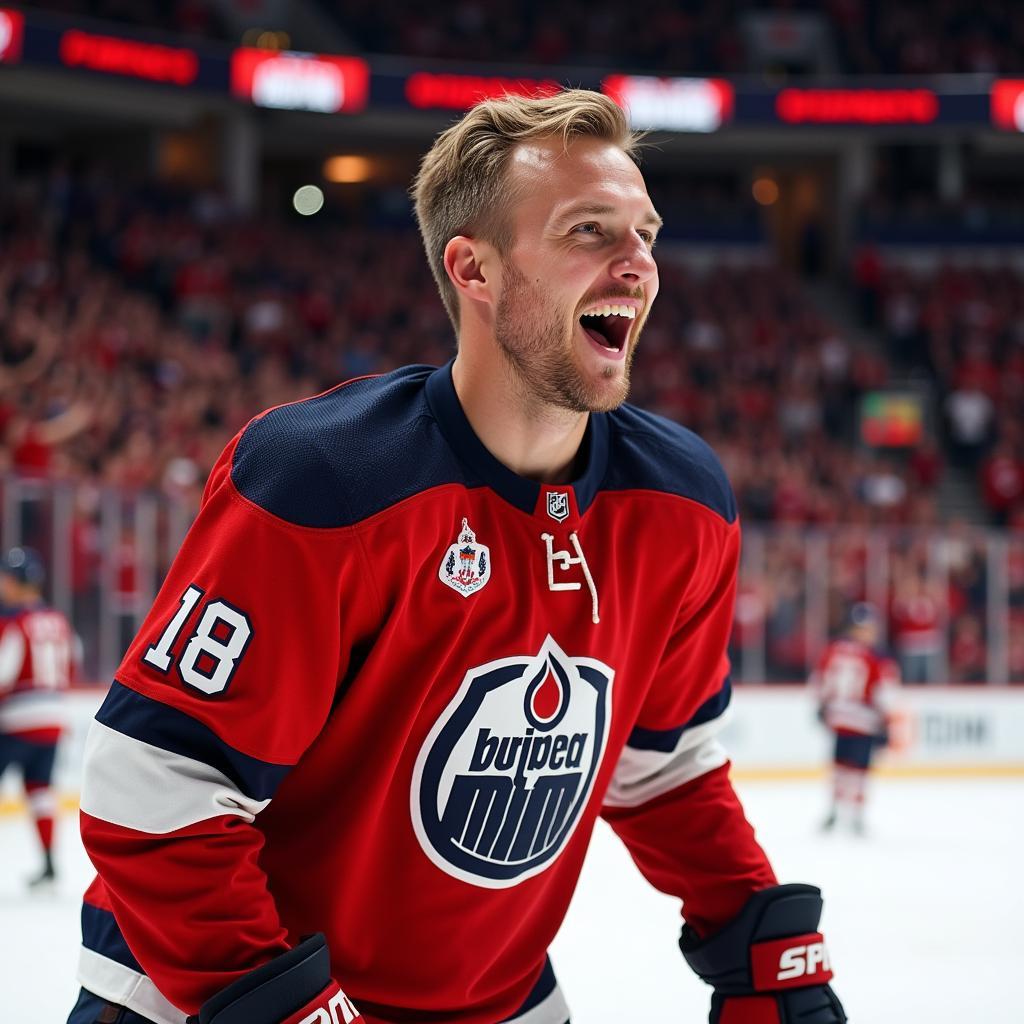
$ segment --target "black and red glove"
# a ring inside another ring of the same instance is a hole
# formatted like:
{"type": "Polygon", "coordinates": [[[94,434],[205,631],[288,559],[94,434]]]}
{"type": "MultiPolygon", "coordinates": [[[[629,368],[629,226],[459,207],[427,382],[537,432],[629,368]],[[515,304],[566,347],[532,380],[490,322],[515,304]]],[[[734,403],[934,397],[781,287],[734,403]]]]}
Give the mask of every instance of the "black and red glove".
{"type": "Polygon", "coordinates": [[[690,967],[714,988],[709,1024],[843,1024],[848,1020],[839,1001],[828,983],[833,976],[823,938],[818,929],[822,906],[820,890],[810,885],[790,884],[765,889],[752,895],[738,916],[714,935],[702,940],[690,926],[684,926],[679,945],[690,967]]]}
{"type": "Polygon", "coordinates": [[[305,939],[297,946],[245,975],[206,1001],[200,1009],[198,1016],[189,1017],[187,1024],[362,1024],[363,1018],[330,976],[330,960],[324,936],[319,933],[305,939]]]}

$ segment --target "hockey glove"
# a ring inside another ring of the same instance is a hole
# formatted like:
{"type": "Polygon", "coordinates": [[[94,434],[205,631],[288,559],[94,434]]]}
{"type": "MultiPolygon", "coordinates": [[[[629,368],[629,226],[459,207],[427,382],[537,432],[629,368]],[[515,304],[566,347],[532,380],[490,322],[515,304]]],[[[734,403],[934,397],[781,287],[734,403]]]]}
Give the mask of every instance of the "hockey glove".
{"type": "Polygon", "coordinates": [[[324,936],[319,933],[305,939],[296,947],[245,975],[205,1002],[196,1017],[189,1017],[187,1024],[349,1024],[362,1022],[363,1018],[330,976],[330,960],[324,936]]]}
{"type": "Polygon", "coordinates": [[[689,925],[684,926],[679,945],[690,967],[714,988],[709,1024],[843,1024],[848,1020],[829,984],[832,974],[822,935],[817,931],[822,905],[820,890],[810,885],[786,884],[754,893],[738,916],[717,933],[702,941],[689,925]]]}

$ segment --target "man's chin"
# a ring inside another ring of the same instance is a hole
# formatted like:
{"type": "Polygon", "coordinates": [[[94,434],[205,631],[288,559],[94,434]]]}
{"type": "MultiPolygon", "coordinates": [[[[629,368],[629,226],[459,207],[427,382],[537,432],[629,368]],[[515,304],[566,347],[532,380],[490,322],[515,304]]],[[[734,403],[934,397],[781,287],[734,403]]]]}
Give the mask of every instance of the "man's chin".
{"type": "Polygon", "coordinates": [[[607,368],[596,381],[581,384],[576,411],[596,413],[604,413],[613,411],[622,405],[628,397],[630,383],[628,375],[613,368],[607,368]]]}
{"type": "Polygon", "coordinates": [[[629,395],[633,352],[631,348],[621,359],[595,358],[594,353],[586,350],[575,353],[575,389],[580,399],[580,411],[595,412],[610,412],[622,405],[629,395]]]}
{"type": "Polygon", "coordinates": [[[614,395],[608,395],[598,399],[596,398],[591,402],[587,411],[594,413],[607,413],[612,412],[617,409],[625,402],[628,397],[628,389],[619,388],[614,395]]]}

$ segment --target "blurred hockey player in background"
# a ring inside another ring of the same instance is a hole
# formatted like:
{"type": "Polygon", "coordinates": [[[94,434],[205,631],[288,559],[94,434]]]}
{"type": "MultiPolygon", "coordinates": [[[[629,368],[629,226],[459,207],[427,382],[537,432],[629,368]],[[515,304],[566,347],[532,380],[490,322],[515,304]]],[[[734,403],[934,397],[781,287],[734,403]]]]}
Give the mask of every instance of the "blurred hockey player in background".
{"type": "Polygon", "coordinates": [[[56,751],[63,728],[62,695],[70,683],[73,671],[75,642],[71,625],[62,613],[46,605],[41,594],[46,573],[40,556],[31,549],[16,547],[7,552],[0,564],[0,601],[3,607],[0,622],[0,776],[11,764],[20,767],[26,794],[43,853],[42,871],[28,883],[36,891],[50,886],[54,882],[53,841],[56,798],[51,787],[56,751]]]}
{"type": "Polygon", "coordinates": [[[870,604],[858,603],[851,609],[845,634],[826,648],[810,681],[818,700],[820,718],[835,737],[833,760],[831,809],[823,825],[824,830],[832,830],[841,815],[848,818],[853,831],[863,835],[866,783],[875,750],[887,745],[893,697],[900,680],[897,663],[879,651],[881,628],[878,611],[870,604]]]}

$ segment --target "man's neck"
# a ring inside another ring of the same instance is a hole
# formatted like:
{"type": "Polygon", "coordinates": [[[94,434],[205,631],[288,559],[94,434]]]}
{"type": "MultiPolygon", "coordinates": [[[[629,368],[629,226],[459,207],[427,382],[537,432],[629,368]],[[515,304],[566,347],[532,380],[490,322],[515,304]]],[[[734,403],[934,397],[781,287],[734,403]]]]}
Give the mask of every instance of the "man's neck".
{"type": "Polygon", "coordinates": [[[558,408],[538,401],[527,394],[509,361],[499,354],[491,358],[475,356],[461,348],[453,366],[453,383],[462,408],[475,434],[492,455],[516,474],[536,481],[555,484],[566,483],[579,475],[578,457],[588,422],[588,414],[558,408]]]}

